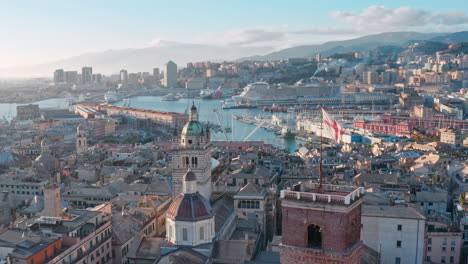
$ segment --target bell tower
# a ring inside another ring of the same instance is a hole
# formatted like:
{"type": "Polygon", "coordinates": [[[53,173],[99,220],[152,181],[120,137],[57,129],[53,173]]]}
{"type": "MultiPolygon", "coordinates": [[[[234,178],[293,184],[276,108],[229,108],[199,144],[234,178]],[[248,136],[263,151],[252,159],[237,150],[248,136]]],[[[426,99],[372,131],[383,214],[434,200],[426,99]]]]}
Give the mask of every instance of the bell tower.
{"type": "Polygon", "coordinates": [[[176,196],[182,192],[182,182],[183,176],[187,171],[189,169],[197,175],[197,189],[203,197],[209,201],[211,198],[212,189],[211,174],[211,150],[212,146],[210,140],[210,134],[208,129],[203,127],[199,121],[198,110],[193,103],[190,109],[189,121],[184,126],[180,135],[175,131],[173,142],[172,169],[173,195],[176,196]]]}
{"type": "Polygon", "coordinates": [[[280,257],[281,263],[293,263],[297,264],[316,263],[355,264],[360,263],[362,244],[360,239],[362,198],[364,191],[363,187],[355,188],[350,186],[324,185],[321,191],[317,183],[305,182],[296,185],[291,189],[281,191],[282,209],[282,242],[280,246],[280,257]]]}
{"type": "Polygon", "coordinates": [[[83,124],[79,124],[77,128],[76,135],[76,150],[77,154],[81,154],[86,152],[87,148],[87,142],[86,133],[82,125],[83,124]]]}

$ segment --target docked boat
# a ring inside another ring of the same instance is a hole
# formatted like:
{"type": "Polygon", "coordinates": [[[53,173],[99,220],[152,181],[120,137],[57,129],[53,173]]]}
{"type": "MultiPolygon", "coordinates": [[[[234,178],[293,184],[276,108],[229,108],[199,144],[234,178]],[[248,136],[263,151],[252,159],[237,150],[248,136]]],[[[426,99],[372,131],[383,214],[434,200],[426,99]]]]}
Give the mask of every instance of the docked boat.
{"type": "Polygon", "coordinates": [[[211,89],[205,89],[200,91],[200,98],[203,99],[212,99],[215,93],[215,90],[211,89]]]}
{"type": "Polygon", "coordinates": [[[328,103],[341,103],[341,87],[337,85],[334,85],[314,79],[308,79],[306,80],[302,80],[293,85],[279,84],[271,85],[265,82],[258,82],[249,84],[245,87],[240,95],[233,96],[232,98],[237,105],[271,106],[273,104],[283,105],[317,103],[327,104],[328,103]]]}
{"type": "Polygon", "coordinates": [[[120,92],[113,91],[109,91],[104,94],[104,98],[106,102],[107,103],[111,103],[119,101],[121,101],[123,98],[122,94],[118,93],[120,92]]]}
{"type": "Polygon", "coordinates": [[[172,94],[174,93],[170,93],[166,95],[161,98],[161,101],[176,101],[180,100],[180,97],[176,95],[172,94]]]}

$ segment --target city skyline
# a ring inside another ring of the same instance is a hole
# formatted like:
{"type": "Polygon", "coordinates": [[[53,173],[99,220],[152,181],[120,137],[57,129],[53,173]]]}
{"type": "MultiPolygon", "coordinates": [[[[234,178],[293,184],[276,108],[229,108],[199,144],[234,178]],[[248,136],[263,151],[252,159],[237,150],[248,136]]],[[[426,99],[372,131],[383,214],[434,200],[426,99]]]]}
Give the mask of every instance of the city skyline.
{"type": "Polygon", "coordinates": [[[316,44],[328,41],[348,39],[371,34],[394,31],[451,32],[466,30],[468,26],[468,5],[462,1],[439,2],[435,1],[413,1],[409,7],[405,1],[360,1],[359,3],[337,2],[333,5],[319,1],[295,1],[294,4],[277,1],[273,5],[264,1],[227,3],[206,2],[202,5],[194,1],[186,1],[177,3],[141,1],[137,4],[111,1],[69,3],[57,1],[36,2],[30,1],[0,3],[0,32],[5,36],[12,36],[2,40],[0,52],[0,68],[5,68],[45,63],[92,52],[162,46],[169,46],[179,43],[201,44],[214,46],[251,48],[256,51],[262,50],[266,53],[283,48],[304,44],[316,44]]]}

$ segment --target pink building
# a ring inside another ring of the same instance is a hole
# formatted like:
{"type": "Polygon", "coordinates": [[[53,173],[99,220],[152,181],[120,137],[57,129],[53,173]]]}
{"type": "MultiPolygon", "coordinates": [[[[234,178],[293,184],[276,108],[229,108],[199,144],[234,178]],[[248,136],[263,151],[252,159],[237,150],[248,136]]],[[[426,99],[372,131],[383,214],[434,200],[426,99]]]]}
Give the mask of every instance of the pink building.
{"type": "Polygon", "coordinates": [[[425,241],[424,260],[433,263],[452,263],[456,264],[460,263],[461,250],[462,246],[462,233],[457,231],[451,230],[445,225],[440,223],[432,222],[428,222],[427,227],[427,231],[425,241]]]}

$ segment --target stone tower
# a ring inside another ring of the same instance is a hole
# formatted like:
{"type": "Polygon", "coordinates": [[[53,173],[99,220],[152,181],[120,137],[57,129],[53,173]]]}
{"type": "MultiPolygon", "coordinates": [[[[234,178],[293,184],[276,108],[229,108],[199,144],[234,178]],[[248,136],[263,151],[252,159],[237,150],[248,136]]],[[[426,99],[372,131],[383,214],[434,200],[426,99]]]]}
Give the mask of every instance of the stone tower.
{"type": "Polygon", "coordinates": [[[77,154],[81,154],[86,152],[87,148],[87,142],[86,133],[82,125],[83,124],[79,124],[77,128],[76,135],[76,150],[77,154]]]}
{"type": "Polygon", "coordinates": [[[281,263],[293,263],[297,264],[316,263],[355,264],[360,263],[362,248],[362,243],[360,239],[362,198],[365,190],[361,187],[357,188],[346,186],[324,185],[322,192],[318,188],[318,184],[306,182],[294,186],[291,190],[281,190],[282,210],[282,243],[280,247],[280,255],[281,263]]]}
{"type": "Polygon", "coordinates": [[[61,202],[60,187],[54,184],[52,184],[47,186],[43,189],[44,197],[44,214],[45,216],[56,217],[61,217],[62,210],[61,209],[61,202]]]}
{"type": "Polygon", "coordinates": [[[197,189],[202,196],[209,201],[211,198],[212,189],[211,174],[211,149],[210,134],[208,129],[203,128],[202,124],[198,120],[198,112],[196,107],[193,104],[190,110],[189,120],[184,126],[180,135],[175,132],[173,142],[172,169],[173,195],[176,196],[182,192],[182,184],[183,176],[187,171],[189,169],[196,174],[197,182],[197,189]]]}

